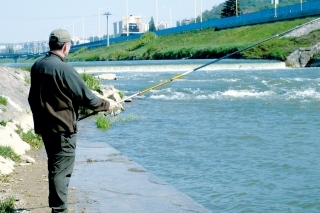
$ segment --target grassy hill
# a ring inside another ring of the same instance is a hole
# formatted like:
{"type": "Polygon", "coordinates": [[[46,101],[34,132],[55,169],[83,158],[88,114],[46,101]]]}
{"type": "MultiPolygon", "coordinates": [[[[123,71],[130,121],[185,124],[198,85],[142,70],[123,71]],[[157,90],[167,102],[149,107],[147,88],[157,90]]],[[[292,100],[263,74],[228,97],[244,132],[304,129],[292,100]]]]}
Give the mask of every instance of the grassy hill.
{"type": "MultiPolygon", "coordinates": [[[[90,61],[123,60],[150,60],[173,59],[189,58],[190,59],[208,59],[219,58],[278,34],[284,32],[297,26],[312,20],[316,18],[312,17],[302,19],[242,27],[223,30],[207,29],[169,35],[163,36],[159,36],[149,33],[139,39],[118,43],[112,44],[108,47],[102,47],[94,49],[83,48],[67,56],[69,61],[90,61]]],[[[319,31],[314,31],[308,35],[297,38],[277,38],[259,45],[233,56],[233,58],[262,59],[272,59],[284,61],[288,55],[296,49],[302,47],[309,47],[318,43],[320,39],[320,35],[319,31]]]]}

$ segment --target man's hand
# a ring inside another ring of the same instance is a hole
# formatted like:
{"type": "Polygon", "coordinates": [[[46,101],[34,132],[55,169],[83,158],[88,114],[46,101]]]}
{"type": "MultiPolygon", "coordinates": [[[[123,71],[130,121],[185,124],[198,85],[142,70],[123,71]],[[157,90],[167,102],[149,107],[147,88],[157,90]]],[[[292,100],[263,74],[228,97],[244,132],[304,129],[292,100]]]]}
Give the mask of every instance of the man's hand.
{"type": "Polygon", "coordinates": [[[118,107],[118,103],[117,105],[116,102],[110,102],[110,104],[108,110],[109,111],[113,110],[114,108],[118,107]]]}

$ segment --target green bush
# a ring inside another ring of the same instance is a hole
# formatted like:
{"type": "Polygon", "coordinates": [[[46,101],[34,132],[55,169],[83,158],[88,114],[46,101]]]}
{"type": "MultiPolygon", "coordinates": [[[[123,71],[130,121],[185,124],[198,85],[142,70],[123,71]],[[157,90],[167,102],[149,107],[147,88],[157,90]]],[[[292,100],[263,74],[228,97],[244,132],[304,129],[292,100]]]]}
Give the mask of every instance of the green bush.
{"type": "Polygon", "coordinates": [[[8,103],[7,99],[4,97],[0,95],[0,104],[5,105],[5,107],[8,103]]]}
{"type": "Polygon", "coordinates": [[[102,94],[101,85],[101,81],[97,78],[93,76],[95,75],[84,73],[82,73],[80,74],[82,78],[87,85],[91,90],[96,91],[101,94],[102,94]]]}
{"type": "Polygon", "coordinates": [[[97,128],[104,129],[106,130],[111,128],[112,125],[110,119],[108,117],[101,114],[100,113],[97,117],[97,121],[96,122],[97,128]]]}
{"type": "Polygon", "coordinates": [[[132,51],[137,49],[149,43],[155,39],[157,38],[156,34],[152,32],[148,32],[143,35],[128,48],[128,51],[132,51]]]}
{"type": "Polygon", "coordinates": [[[0,125],[5,127],[7,125],[7,121],[1,120],[0,123],[0,125]]]}
{"type": "Polygon", "coordinates": [[[15,211],[14,207],[15,199],[14,197],[10,197],[6,198],[4,200],[0,200],[0,213],[14,213],[15,211]]]}
{"type": "Polygon", "coordinates": [[[19,155],[16,154],[11,147],[7,146],[0,146],[0,155],[4,157],[5,158],[9,158],[14,161],[17,162],[21,161],[20,160],[20,159],[19,155]]]}
{"type": "Polygon", "coordinates": [[[84,115],[85,115],[89,114],[93,112],[93,110],[86,108],[82,106],[80,106],[79,109],[78,113],[84,115]]]}
{"type": "Polygon", "coordinates": [[[125,60],[130,58],[130,53],[126,51],[121,50],[117,50],[117,51],[110,53],[109,58],[109,59],[114,61],[121,60],[125,60]]]}
{"type": "Polygon", "coordinates": [[[39,149],[43,146],[43,142],[41,137],[36,134],[33,133],[35,132],[31,129],[26,133],[25,133],[20,125],[15,125],[17,126],[17,130],[15,132],[20,136],[22,140],[28,143],[34,149],[39,149]]]}
{"type": "Polygon", "coordinates": [[[30,146],[34,149],[39,149],[43,146],[43,142],[41,137],[36,134],[33,133],[33,130],[29,130],[27,133],[23,133],[22,136],[22,140],[30,144],[30,146]]]}

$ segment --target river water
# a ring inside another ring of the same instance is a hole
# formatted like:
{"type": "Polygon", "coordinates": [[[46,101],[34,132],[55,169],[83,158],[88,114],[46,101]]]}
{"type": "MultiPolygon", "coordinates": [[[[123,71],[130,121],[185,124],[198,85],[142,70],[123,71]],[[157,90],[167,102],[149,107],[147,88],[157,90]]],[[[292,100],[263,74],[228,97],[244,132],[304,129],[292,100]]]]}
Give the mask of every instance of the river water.
{"type": "MultiPolygon", "coordinates": [[[[94,129],[94,116],[79,122],[78,144],[85,147],[89,143],[98,141],[109,144],[144,167],[150,172],[169,183],[213,212],[280,212],[320,212],[320,145],[319,141],[320,125],[320,73],[318,68],[295,69],[267,67],[251,68],[256,66],[253,61],[250,67],[239,66],[228,69],[224,66],[192,72],[182,78],[141,96],[133,98],[133,103],[125,103],[126,110],[117,117],[112,119],[113,125],[108,131],[94,129]]],[[[138,64],[132,71],[129,64],[126,68],[109,67],[108,71],[116,72],[118,81],[102,81],[106,85],[111,84],[128,95],[132,94],[171,78],[186,68],[195,69],[193,63],[173,70],[168,70],[168,66],[157,65],[155,69],[138,64]]],[[[95,74],[106,72],[89,66],[85,69],[95,74]]],[[[102,185],[104,177],[97,175],[95,180],[102,185]]]]}

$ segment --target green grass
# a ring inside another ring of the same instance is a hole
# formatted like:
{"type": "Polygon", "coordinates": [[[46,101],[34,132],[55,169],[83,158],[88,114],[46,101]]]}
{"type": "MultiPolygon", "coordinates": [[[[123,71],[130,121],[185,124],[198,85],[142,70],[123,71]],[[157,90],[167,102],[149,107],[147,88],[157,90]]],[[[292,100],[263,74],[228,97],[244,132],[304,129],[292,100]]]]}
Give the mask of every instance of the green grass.
{"type": "Polygon", "coordinates": [[[31,148],[35,149],[39,149],[43,146],[43,142],[41,137],[36,134],[33,133],[35,132],[31,129],[27,132],[25,133],[21,127],[22,126],[17,125],[17,129],[16,132],[21,138],[21,139],[29,144],[30,144],[31,148]]]}
{"type": "Polygon", "coordinates": [[[125,95],[124,92],[120,91],[118,93],[121,99],[123,99],[125,95]]]}
{"type": "Polygon", "coordinates": [[[20,160],[20,159],[19,155],[16,154],[11,147],[7,146],[0,146],[0,156],[4,157],[5,158],[9,158],[14,161],[17,162],[21,161],[20,160]]]}
{"type": "Polygon", "coordinates": [[[0,125],[5,127],[7,125],[7,121],[1,120],[0,123],[0,125]]]}
{"type": "Polygon", "coordinates": [[[8,175],[0,174],[0,182],[3,183],[9,183],[10,181],[10,175],[8,175]]]}
{"type": "Polygon", "coordinates": [[[138,117],[134,115],[129,115],[125,116],[117,115],[119,116],[115,116],[112,122],[115,123],[126,123],[136,121],[142,120],[142,118],[140,117],[138,117]]]}
{"type": "Polygon", "coordinates": [[[4,200],[0,200],[0,213],[14,213],[15,211],[14,207],[15,199],[14,197],[10,197],[6,198],[4,200]]]}
{"type": "Polygon", "coordinates": [[[30,76],[25,76],[25,81],[28,85],[29,84],[31,83],[31,79],[30,76]]]}
{"type": "Polygon", "coordinates": [[[108,117],[101,114],[98,114],[96,123],[97,127],[97,128],[106,130],[110,129],[112,125],[110,119],[108,117]]]}
{"type": "Polygon", "coordinates": [[[6,106],[8,104],[8,100],[4,97],[0,95],[0,104],[1,104],[6,106]]]}
{"type": "Polygon", "coordinates": [[[25,71],[30,72],[31,71],[31,67],[20,67],[20,69],[25,71]]]}
{"type": "Polygon", "coordinates": [[[102,94],[102,85],[100,80],[93,75],[85,73],[82,73],[80,74],[82,78],[87,85],[91,90],[96,91],[101,94],[102,94]]]}
{"type": "MultiPolygon", "coordinates": [[[[245,26],[236,28],[219,30],[212,28],[176,34],[160,36],[155,36],[147,40],[143,36],[139,39],[112,44],[108,48],[102,47],[91,49],[87,49],[74,53],[70,53],[68,57],[68,61],[93,61],[116,60],[146,60],[179,59],[183,58],[196,59],[208,59],[219,58],[269,38],[312,20],[316,18],[313,17],[249,26],[245,26]]],[[[298,48],[303,47],[309,47],[315,45],[320,39],[320,34],[318,30],[307,35],[296,38],[275,38],[255,47],[234,55],[230,58],[273,59],[284,61],[288,55],[298,48]]]]}
{"type": "Polygon", "coordinates": [[[142,118],[134,115],[120,116],[122,115],[112,116],[108,116],[110,115],[105,116],[105,115],[100,114],[97,116],[97,120],[96,123],[98,128],[107,130],[111,128],[113,124],[116,124],[121,123],[121,124],[130,122],[142,120],[142,118]]]}

